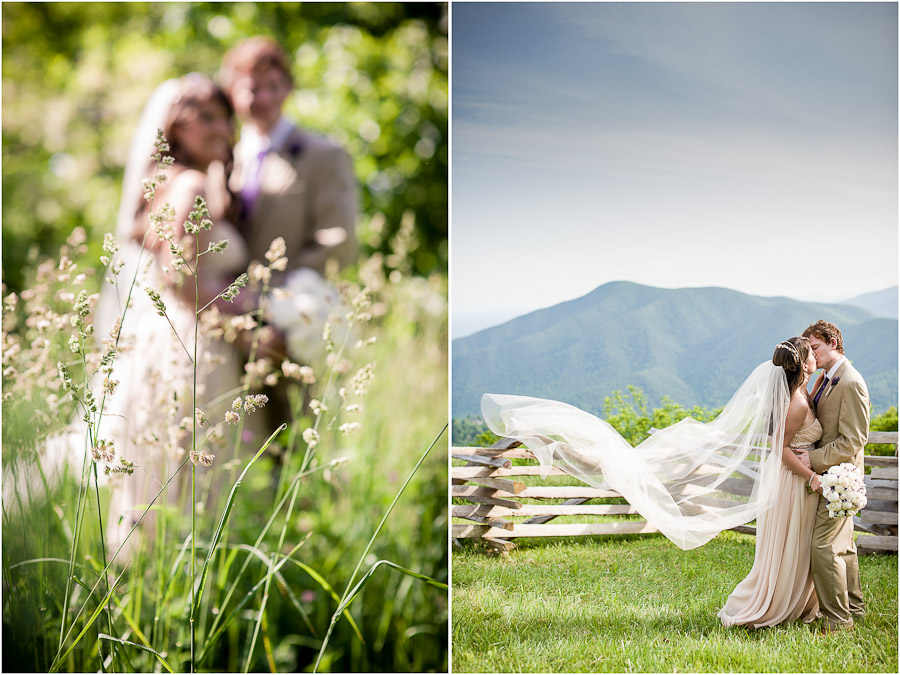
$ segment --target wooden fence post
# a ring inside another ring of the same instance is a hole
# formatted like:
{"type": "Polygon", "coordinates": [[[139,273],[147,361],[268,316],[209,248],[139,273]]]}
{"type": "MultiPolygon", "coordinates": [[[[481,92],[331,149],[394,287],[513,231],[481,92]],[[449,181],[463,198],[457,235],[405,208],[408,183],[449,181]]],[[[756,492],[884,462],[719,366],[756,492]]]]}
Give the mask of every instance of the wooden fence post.
{"type": "MultiPolygon", "coordinates": [[[[504,438],[489,448],[453,447],[453,459],[465,461],[465,466],[452,466],[452,497],[469,503],[452,505],[451,516],[468,522],[452,524],[452,538],[479,538],[505,554],[516,546],[511,540],[520,537],[606,535],[657,532],[644,519],[629,519],[616,522],[552,523],[558,516],[633,516],[637,512],[628,504],[595,503],[597,499],[621,497],[616,491],[583,485],[542,485],[540,468],[531,452],[513,439],[504,438]],[[526,464],[512,464],[513,460],[531,460],[526,464]],[[548,505],[547,500],[564,501],[548,505]]],[[[869,505],[854,518],[859,553],[898,552],[898,460],[895,446],[895,456],[865,456],[865,466],[871,470],[865,477],[869,505]]],[[[869,443],[898,445],[898,432],[873,432],[869,436],[869,443]]],[[[735,479],[725,482],[735,494],[747,494],[749,480],[735,479]]],[[[755,527],[745,525],[733,529],[755,535],[755,527]]],[[[566,476],[561,470],[552,468],[549,476],[566,476]]]]}

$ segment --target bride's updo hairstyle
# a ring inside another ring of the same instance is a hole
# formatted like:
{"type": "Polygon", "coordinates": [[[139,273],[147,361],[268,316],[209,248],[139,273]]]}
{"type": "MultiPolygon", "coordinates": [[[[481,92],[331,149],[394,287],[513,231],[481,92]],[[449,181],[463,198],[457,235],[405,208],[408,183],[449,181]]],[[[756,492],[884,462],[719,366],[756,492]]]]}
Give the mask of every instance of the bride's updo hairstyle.
{"type": "Polygon", "coordinates": [[[776,345],[772,360],[773,364],[784,368],[790,395],[803,383],[803,374],[802,367],[809,357],[810,345],[808,338],[802,337],[792,337],[776,345]]]}

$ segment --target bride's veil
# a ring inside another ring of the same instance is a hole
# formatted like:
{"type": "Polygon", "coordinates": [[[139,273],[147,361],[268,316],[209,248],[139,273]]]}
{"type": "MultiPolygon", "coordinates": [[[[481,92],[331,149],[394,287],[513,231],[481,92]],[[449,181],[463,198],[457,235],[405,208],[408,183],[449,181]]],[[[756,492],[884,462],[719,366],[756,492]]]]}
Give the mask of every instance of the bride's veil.
{"type": "Polygon", "coordinates": [[[115,259],[124,261],[125,265],[119,274],[118,293],[112,285],[104,284],[96,313],[96,325],[98,336],[104,337],[124,308],[129,286],[140,260],[144,262],[149,258],[145,252],[142,256],[140,245],[131,239],[143,187],[142,182],[146,175],[154,149],[157,131],[164,128],[170,111],[180,92],[180,79],[170,79],[159,85],[150,96],[142,112],[131,141],[123,178],[121,194],[114,237],[121,248],[115,259]]]}
{"type": "Polygon", "coordinates": [[[716,419],[706,424],[688,418],[657,432],[634,448],[612,426],[591,414],[561,402],[519,396],[484,394],[481,405],[484,420],[494,433],[521,441],[538,458],[545,476],[553,465],[593,486],[613,489],[621,494],[645,519],[683,550],[703,545],[721,531],[749,522],[774,503],[775,486],[780,464],[789,394],[783,368],[769,361],[758,366],[739,388],[716,419]]]}

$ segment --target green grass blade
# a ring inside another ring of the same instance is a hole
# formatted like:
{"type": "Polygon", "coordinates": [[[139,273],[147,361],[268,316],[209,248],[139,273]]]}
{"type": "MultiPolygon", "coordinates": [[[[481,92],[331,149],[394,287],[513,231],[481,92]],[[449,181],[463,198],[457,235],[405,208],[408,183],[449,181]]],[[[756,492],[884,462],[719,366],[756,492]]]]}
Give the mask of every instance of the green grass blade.
{"type": "MultiPolygon", "coordinates": [[[[141,515],[128,532],[116,551],[108,562],[102,573],[104,575],[122,550],[130,537],[140,524],[155,502],[166,489],[173,479],[189,460],[186,456],[185,458],[163,485],[148,506],[141,514],[141,515]]],[[[57,654],[53,661],[54,665],[62,661],[60,654],[62,648],[72,631],[73,631],[78,619],[84,611],[93,594],[100,582],[99,578],[93,587],[73,620],[71,625],[61,641],[57,654]]],[[[67,593],[63,611],[68,612],[68,590],[69,586],[67,581],[67,593]]],[[[63,630],[65,623],[65,614],[63,614],[63,630]]]]}
{"type": "MultiPolygon", "coordinates": [[[[39,558],[35,559],[32,559],[19,562],[9,566],[9,569],[14,569],[21,566],[32,564],[42,563],[47,562],[56,562],[60,563],[69,564],[69,560],[64,559],[60,558],[39,558]]],[[[78,566],[84,566],[77,563],[75,564],[78,566]]]]}
{"type": "MultiPolygon", "coordinates": [[[[310,631],[315,635],[315,630],[309,618],[308,613],[299,603],[279,573],[273,572],[273,576],[280,577],[282,582],[287,590],[292,603],[301,615],[310,631]]],[[[258,548],[245,544],[241,544],[235,548],[247,551],[259,558],[268,569],[269,563],[269,558],[258,548]]],[[[306,542],[313,533],[309,532],[300,544],[301,545],[306,542]]]]}
{"type": "Polygon", "coordinates": [[[177,571],[179,568],[182,560],[186,554],[189,545],[192,540],[190,532],[186,537],[176,558],[172,566],[168,581],[166,583],[162,599],[161,606],[166,606],[170,599],[174,588],[173,582],[177,577],[177,571]]]}
{"type": "MultiPolygon", "coordinates": [[[[309,574],[336,602],[339,607],[341,604],[341,599],[331,585],[315,570],[311,567],[299,561],[291,561],[309,574]]],[[[346,617],[360,641],[366,643],[359,628],[352,616],[348,612],[346,617]]]]}
{"type": "Polygon", "coordinates": [[[119,582],[122,578],[128,567],[128,563],[122,571],[110,588],[107,594],[98,605],[79,634],[75,638],[73,642],[67,650],[51,665],[50,672],[56,672],[59,666],[72,651],[94,622],[103,611],[119,582]]]}
{"type": "Polygon", "coordinates": [[[387,565],[407,575],[441,589],[448,590],[448,585],[438,581],[426,575],[422,574],[401,566],[389,560],[380,560],[373,564],[373,565],[359,582],[348,595],[344,601],[339,605],[338,612],[343,612],[350,605],[353,600],[361,591],[363,587],[370,579],[376,570],[382,565],[387,565]]]}
{"type": "MultiPolygon", "coordinates": [[[[259,547],[269,530],[275,522],[278,514],[283,506],[287,503],[292,488],[304,477],[344,463],[345,459],[339,458],[312,469],[298,472],[274,509],[253,545],[259,547]]],[[[246,556],[239,570],[232,580],[224,599],[220,605],[220,612],[215,617],[209,630],[210,634],[215,633],[221,620],[225,615],[224,611],[234,594],[241,579],[249,564],[250,556],[246,556]]],[[[234,548],[231,553],[226,559],[223,578],[227,578],[227,573],[239,548],[234,548]]]]}
{"type": "Polygon", "coordinates": [[[283,575],[279,571],[272,574],[279,586],[288,598],[289,601],[303,618],[307,626],[310,630],[313,636],[317,636],[316,632],[309,617],[309,611],[302,606],[302,604],[288,584],[283,575]]]}
{"type": "MultiPolygon", "coordinates": [[[[196,663],[198,666],[202,662],[212,646],[219,637],[225,631],[228,626],[238,615],[240,611],[252,597],[258,589],[262,587],[268,577],[268,571],[265,576],[247,592],[228,616],[209,638],[205,642],[204,647],[196,663]]],[[[274,566],[273,571],[277,571],[289,561],[291,557],[305,542],[309,538],[308,536],[299,543],[281,560],[274,566]]]]}
{"type": "MultiPolygon", "coordinates": [[[[447,429],[449,424],[445,424],[442,429],[422,455],[399,490],[385,513],[362,554],[350,579],[339,607],[344,604],[358,572],[374,542],[399,499],[430,452],[447,429]]],[[[334,628],[340,616],[339,609],[333,616],[318,655],[312,673],[318,672],[318,668],[334,628]]]]}
{"type": "MultiPolygon", "coordinates": [[[[113,601],[120,610],[122,616],[125,620],[127,624],[139,639],[149,648],[149,642],[134,619],[131,615],[126,606],[121,603],[118,598],[113,597],[113,601]]],[[[116,638],[111,638],[112,639],[118,639],[116,638]]]]}
{"type": "Polygon", "coordinates": [[[345,595],[355,580],[357,574],[374,542],[399,499],[425,459],[443,434],[447,429],[449,425],[445,424],[441,431],[435,438],[420,458],[401,487],[388,508],[372,536],[358,562],[345,591],[345,595]]]}
{"type": "Polygon", "coordinates": [[[131,646],[153,654],[159,661],[164,668],[170,673],[174,672],[170,666],[162,656],[156,651],[150,647],[101,633],[97,637],[122,644],[123,645],[131,646]]]}
{"type": "Polygon", "coordinates": [[[209,551],[201,572],[198,590],[194,603],[194,612],[199,611],[201,601],[210,565],[223,531],[234,505],[236,494],[241,485],[244,478],[251,467],[262,455],[279,433],[286,428],[286,424],[281,424],[270,436],[255,455],[247,464],[232,487],[218,526],[210,545],[209,551]]]}

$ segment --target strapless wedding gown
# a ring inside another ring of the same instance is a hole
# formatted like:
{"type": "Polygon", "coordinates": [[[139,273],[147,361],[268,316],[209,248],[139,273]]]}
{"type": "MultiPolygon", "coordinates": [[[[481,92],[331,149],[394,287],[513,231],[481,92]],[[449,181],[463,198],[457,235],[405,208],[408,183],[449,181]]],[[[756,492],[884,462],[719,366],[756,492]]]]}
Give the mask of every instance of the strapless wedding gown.
{"type": "MultiPolygon", "coordinates": [[[[756,628],[767,627],[803,618],[806,622],[814,619],[819,609],[810,570],[811,544],[819,495],[807,493],[804,480],[782,465],[778,477],[776,503],[758,518],[754,562],[750,573],[737,586],[718,615],[725,626],[744,625],[756,628]]],[[[822,436],[822,425],[817,421],[796,433],[790,445],[797,448],[810,449],[822,436]]]]}

